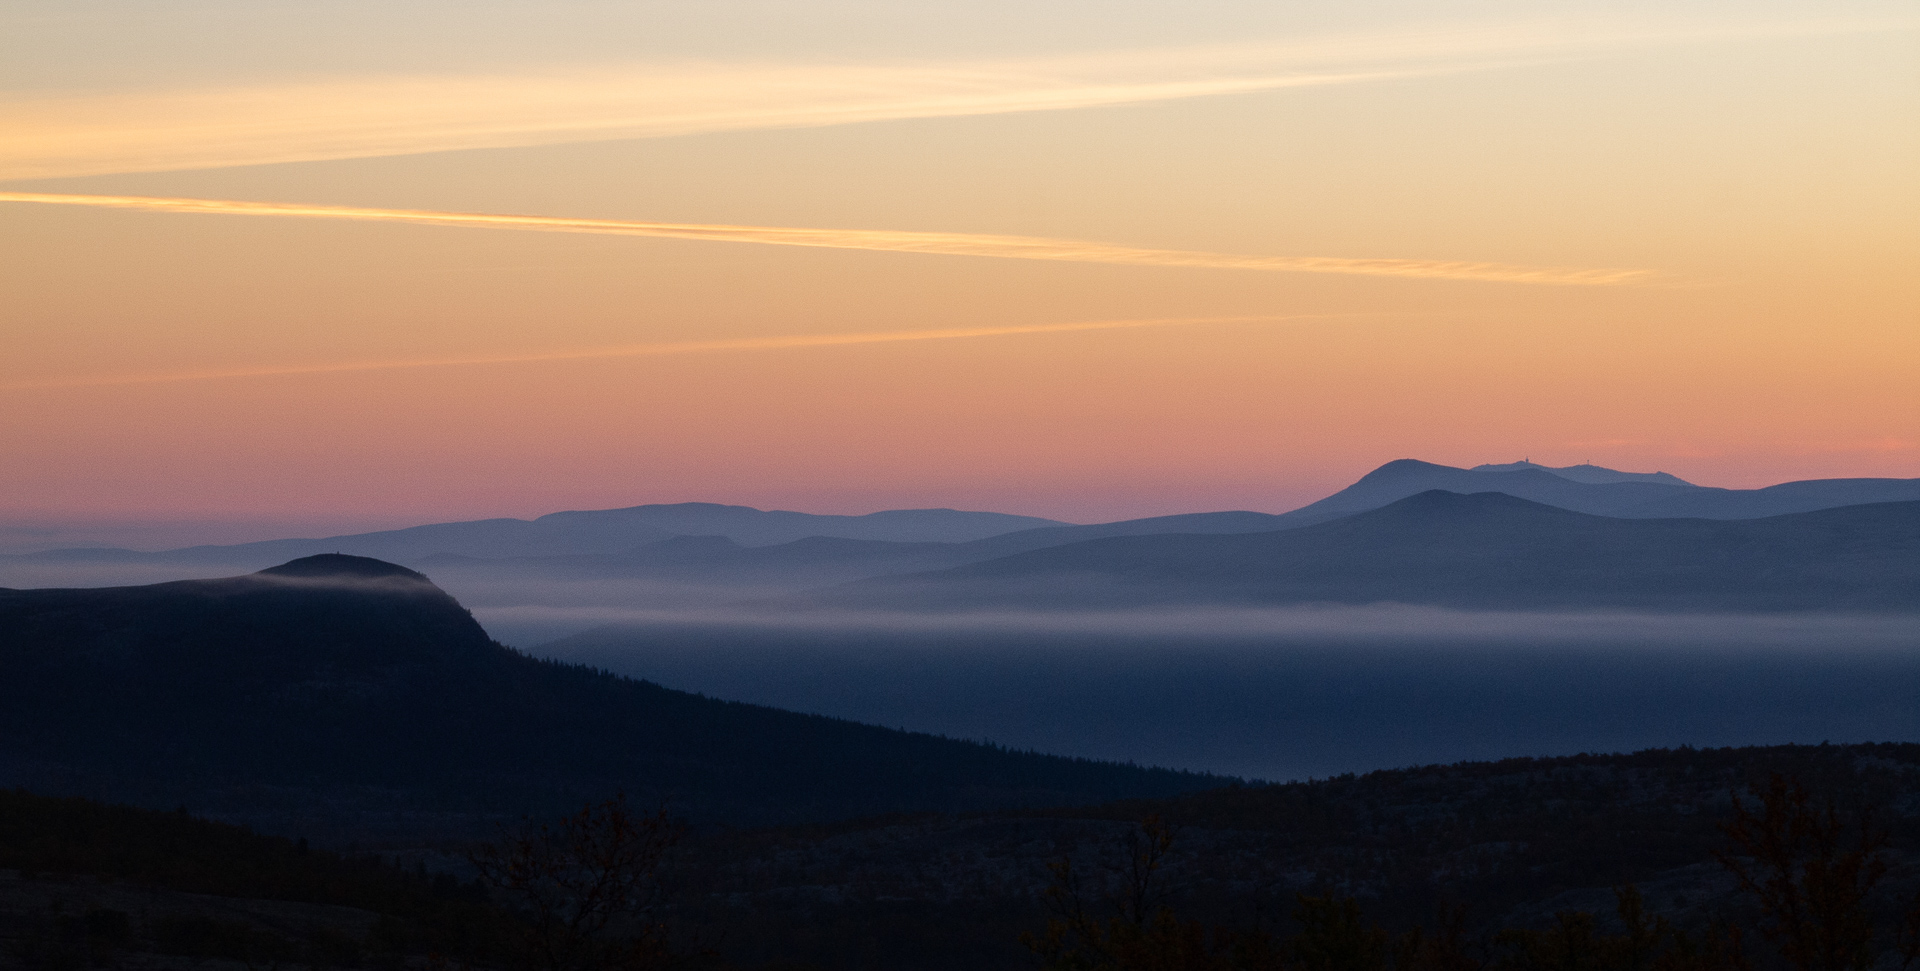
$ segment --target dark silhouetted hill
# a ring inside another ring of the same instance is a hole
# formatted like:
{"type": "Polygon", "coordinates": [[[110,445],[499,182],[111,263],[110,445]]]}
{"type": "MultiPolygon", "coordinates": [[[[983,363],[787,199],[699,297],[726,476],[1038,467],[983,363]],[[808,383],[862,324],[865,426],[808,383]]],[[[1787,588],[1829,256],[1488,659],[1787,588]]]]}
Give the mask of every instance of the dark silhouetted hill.
{"type": "Polygon", "coordinates": [[[1468,608],[1620,608],[1666,610],[1920,610],[1920,502],[1871,504],[1754,520],[1616,519],[1575,513],[1498,493],[1464,495],[1434,490],[1336,521],[1278,533],[1117,537],[1053,547],[940,572],[864,581],[817,595],[834,605],[910,609],[1113,607],[1171,604],[1413,603],[1468,608]]]}
{"type": "Polygon", "coordinates": [[[299,817],[318,833],[330,813],[365,829],[370,813],[385,813],[398,829],[427,827],[430,821],[568,808],[619,790],[642,800],[667,798],[695,819],[741,822],[823,819],[891,811],[1077,803],[1131,794],[1171,793],[1207,784],[1210,777],[1039,755],[700,697],[582,667],[535,660],[494,643],[461,605],[420,574],[378,560],[322,555],[243,577],[104,589],[0,590],[0,783],[166,806],[181,804],[256,818],[299,817]]]}

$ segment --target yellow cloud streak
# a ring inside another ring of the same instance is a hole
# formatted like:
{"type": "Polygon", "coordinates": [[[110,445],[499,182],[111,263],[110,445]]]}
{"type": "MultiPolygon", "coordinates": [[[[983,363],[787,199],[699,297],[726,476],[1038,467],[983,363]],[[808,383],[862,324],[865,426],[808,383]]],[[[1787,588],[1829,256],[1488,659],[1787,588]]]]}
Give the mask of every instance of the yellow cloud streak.
{"type": "Polygon", "coordinates": [[[1065,110],[1424,76],[1582,58],[1630,49],[1827,33],[1911,29],[1915,20],[1862,21],[1828,18],[1752,23],[1665,17],[1580,22],[1556,17],[1537,21],[1178,48],[986,61],[851,63],[659,63],[555,68],[509,74],[363,76],[168,90],[58,91],[0,97],[0,181],[205,168],[872,122],[1065,110]]]}
{"type": "Polygon", "coordinates": [[[1341,314],[1286,315],[1132,319],[1009,326],[779,336],[654,343],[529,354],[354,362],[174,372],[42,378],[0,383],[1,391],[170,383],[239,378],[315,375],[437,367],[499,365],[656,356],[691,353],[796,349],[869,344],[1213,324],[1261,323],[1346,316],[1341,314]]]}
{"type": "Polygon", "coordinates": [[[820,127],[880,121],[1068,110],[1433,74],[1435,69],[1314,72],[1279,75],[1106,81],[1042,76],[1018,68],[952,67],[821,66],[817,67],[668,72],[656,70],[608,71],[556,76],[359,79],[249,88],[97,95],[58,95],[0,104],[0,181],[192,169],[674,136],[718,132],[820,127]]]}
{"type": "Polygon", "coordinates": [[[87,206],[184,213],[315,218],[468,227],[635,236],[858,250],[1145,266],[1342,274],[1530,284],[1608,286],[1634,282],[1651,276],[1646,270],[1537,267],[1482,262],[1342,257],[1265,257],[1194,251],[1126,247],[1094,242],[1021,236],[905,231],[715,225],[310,205],[305,204],[178,198],[0,192],[0,202],[87,206]]]}

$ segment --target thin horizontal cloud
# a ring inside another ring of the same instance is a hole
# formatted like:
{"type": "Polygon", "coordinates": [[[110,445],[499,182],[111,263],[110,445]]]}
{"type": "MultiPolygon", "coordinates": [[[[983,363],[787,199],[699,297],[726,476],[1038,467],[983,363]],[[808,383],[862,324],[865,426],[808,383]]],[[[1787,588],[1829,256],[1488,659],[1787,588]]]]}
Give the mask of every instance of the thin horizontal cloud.
{"type": "Polygon", "coordinates": [[[1703,24],[1677,21],[1601,26],[1564,21],[1378,35],[1308,38],[1287,42],[998,61],[860,64],[654,64],[495,75],[357,77],[236,87],[126,92],[59,93],[0,100],[0,180],[189,169],[738,131],[828,126],[876,121],[1065,110],[1422,76],[1596,56],[1610,51],[1759,37],[1913,28],[1914,24],[1820,19],[1768,24],[1703,24]]]}
{"type": "Polygon", "coordinates": [[[1612,286],[1644,280],[1652,274],[1638,269],[1541,267],[1469,261],[1304,256],[1274,257],[1119,246],[1095,242],[1022,236],[908,231],[717,225],[310,205],[306,204],[154,197],[0,192],[0,202],[85,206],[182,213],[310,218],[652,237],[789,246],[1124,265],[1359,275],[1547,285],[1612,286]]]}
{"type": "Polygon", "coordinates": [[[819,66],[799,68],[632,69],[543,76],[362,79],[268,87],[49,97],[0,105],[0,124],[10,135],[0,146],[0,181],[177,170],[673,136],[715,132],[820,127],[878,121],[1073,109],[1366,80],[1407,72],[1377,72],[1106,83],[1077,82],[989,68],[819,66]]]}
{"type": "Polygon", "coordinates": [[[644,357],[696,353],[764,351],[874,344],[1216,324],[1265,323],[1347,316],[1343,314],[1292,315],[1130,319],[1007,326],[774,336],[652,343],[522,354],[408,359],[178,371],[51,377],[0,383],[0,391],[171,383],[227,379],[331,374],[446,367],[500,365],[644,357]]]}

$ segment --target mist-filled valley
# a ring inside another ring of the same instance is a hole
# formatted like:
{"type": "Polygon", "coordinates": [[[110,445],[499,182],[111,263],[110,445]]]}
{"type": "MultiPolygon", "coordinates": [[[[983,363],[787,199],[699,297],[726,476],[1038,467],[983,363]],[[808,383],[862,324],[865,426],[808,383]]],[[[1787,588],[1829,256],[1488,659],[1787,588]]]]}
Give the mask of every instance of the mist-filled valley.
{"type": "Polygon", "coordinates": [[[723,698],[1049,752],[1199,770],[1254,779],[1289,780],[1412,765],[1665,747],[1920,739],[1920,635],[1912,618],[1481,614],[1384,607],[1207,614],[1121,613],[1072,617],[838,617],[801,624],[747,623],[712,617],[623,624],[542,645],[536,652],[723,698]]]}
{"type": "MultiPolygon", "coordinates": [[[[974,612],[768,610],[767,599],[792,593],[784,587],[505,576],[449,563],[427,569],[496,639],[538,656],[579,663],[717,698],[1046,752],[1279,781],[1466,760],[1666,747],[1920,739],[1920,619],[1888,613],[1658,613],[1623,611],[1477,611],[1402,605],[974,612]]],[[[25,577],[84,587],[205,576],[206,570],[156,565],[62,564],[25,577]]]]}
{"type": "Polygon", "coordinates": [[[428,526],[373,534],[150,552],[90,548],[0,557],[0,587],[124,586],[250,572],[293,556],[335,552],[384,557],[427,574],[501,642],[537,656],[587,665],[712,697],[1050,753],[1279,781],[1473,759],[1665,747],[1920,739],[1920,508],[1916,480],[1831,480],[1744,491],[1702,489],[1669,476],[1522,464],[1466,470],[1400,460],[1293,514],[1205,513],[1086,526],[987,513],[913,509],[852,518],[691,504],[428,526]]]}

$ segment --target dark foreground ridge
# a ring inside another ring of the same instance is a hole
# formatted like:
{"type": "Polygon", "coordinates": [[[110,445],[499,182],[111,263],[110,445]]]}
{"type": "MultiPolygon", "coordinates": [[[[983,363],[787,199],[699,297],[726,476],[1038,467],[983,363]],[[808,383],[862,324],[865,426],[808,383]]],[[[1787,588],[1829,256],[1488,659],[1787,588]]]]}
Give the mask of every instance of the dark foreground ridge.
{"type": "MultiPolygon", "coordinates": [[[[1755,813],[1778,777],[1803,783],[1817,807],[1832,803],[1849,852],[1861,821],[1885,837],[1874,854],[1885,876],[1856,914],[1881,929],[1855,945],[1863,962],[1814,966],[1821,971],[1900,966],[1869,959],[1887,951],[1920,878],[1920,745],[1868,744],[1670,750],[1431,766],[1275,786],[1242,786],[1079,808],[911,816],[748,832],[709,831],[685,841],[664,867],[660,910],[685,937],[711,946],[702,961],[671,967],[924,971],[1044,966],[1019,942],[1058,916],[1059,862],[1071,860],[1088,914],[1104,921],[1127,877],[1145,821],[1158,820],[1167,839],[1147,889],[1154,904],[1198,925],[1194,943],[1265,932],[1290,943],[1276,962],[1215,952],[1215,961],[1053,962],[1051,968],[1283,971],[1792,971],[1774,955],[1766,917],[1722,861],[1739,804],[1755,813]],[[1631,886],[1647,926],[1660,921],[1668,940],[1640,942],[1667,954],[1658,964],[1614,952],[1616,889],[1631,886]],[[1747,929],[1742,961],[1690,961],[1672,934],[1700,943],[1729,926],[1747,929]],[[1419,925],[1453,938],[1452,961],[1382,947],[1419,925]],[[1364,948],[1338,964],[1300,958],[1315,933],[1364,948]],[[1312,925],[1314,899],[1352,909],[1345,936],[1312,925]]],[[[320,966],[416,967],[431,952],[475,968],[527,968],[502,948],[516,921],[510,898],[458,877],[397,866],[394,856],[343,856],[186,815],[0,791],[0,943],[43,966],[92,954],[97,967],[140,954],[320,966]]]]}
{"type": "Polygon", "coordinates": [[[313,834],[378,829],[382,820],[397,832],[456,832],[494,818],[572,807],[622,790],[638,801],[666,800],[693,820],[738,823],[796,822],[894,811],[1052,805],[1167,794],[1219,784],[1216,777],[1049,756],[710,699],[578,666],[533,659],[493,642],[460,604],[418,573],[365,557],[309,557],[250,576],[106,589],[0,590],[0,784],[220,813],[279,830],[313,834]]]}
{"type": "MultiPolygon", "coordinates": [[[[1172,840],[1152,888],[1175,912],[1213,926],[1297,931],[1297,894],[1354,898],[1364,919],[1397,930],[1444,925],[1455,914],[1474,962],[1440,968],[1510,971],[1629,971],[1590,951],[1571,961],[1502,951],[1499,929],[1567,930],[1564,914],[1585,910],[1602,916],[1596,932],[1613,933],[1614,888],[1637,885],[1649,913],[1697,935],[1719,920],[1746,925],[1753,970],[1786,971],[1793,966],[1771,959],[1753,903],[1718,860],[1737,799],[1751,811],[1776,775],[1803,782],[1819,801],[1833,799],[1844,821],[1866,820],[1889,837],[1880,859],[1890,868],[1873,916],[1889,931],[1920,884],[1920,746],[1907,743],[1664,750],[1429,766],[1281,785],[1228,787],[1171,798],[1056,810],[917,819],[825,830],[788,830],[710,850],[702,888],[733,902],[731,910],[712,905],[711,919],[755,920],[756,931],[737,929],[742,963],[785,960],[827,967],[943,968],[1040,967],[1014,940],[1017,929],[1040,927],[1051,913],[1045,893],[1059,882],[1047,865],[1071,858],[1094,916],[1113,913],[1105,894],[1125,887],[1140,821],[1156,816],[1171,826],[1172,840]],[[821,941],[815,927],[842,928],[843,938],[821,941]]],[[[1291,969],[1386,971],[1379,963],[1283,963],[1291,969]]],[[[1241,968],[1231,963],[1154,964],[1090,964],[1102,968],[1241,968]]],[[[1390,967],[1440,971],[1415,961],[1390,967]]]]}

